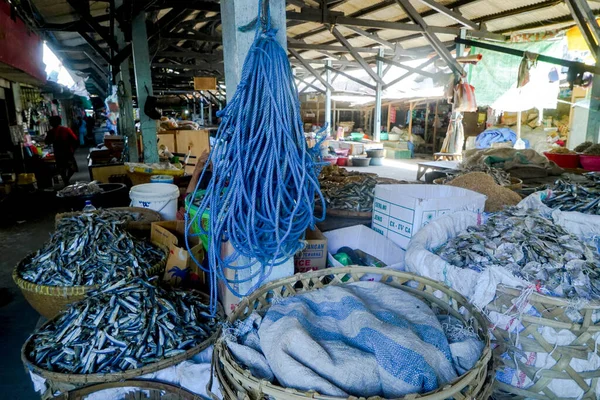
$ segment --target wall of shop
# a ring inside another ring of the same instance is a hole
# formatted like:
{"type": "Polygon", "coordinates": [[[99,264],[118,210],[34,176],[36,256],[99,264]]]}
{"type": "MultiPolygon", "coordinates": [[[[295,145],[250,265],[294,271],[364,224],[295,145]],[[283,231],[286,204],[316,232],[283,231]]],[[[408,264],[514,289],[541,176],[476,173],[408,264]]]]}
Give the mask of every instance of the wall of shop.
{"type": "Polygon", "coordinates": [[[22,71],[42,82],[46,81],[45,65],[43,62],[43,43],[40,37],[34,33],[27,27],[23,21],[11,13],[11,5],[5,2],[0,2],[0,62],[22,71]]]}

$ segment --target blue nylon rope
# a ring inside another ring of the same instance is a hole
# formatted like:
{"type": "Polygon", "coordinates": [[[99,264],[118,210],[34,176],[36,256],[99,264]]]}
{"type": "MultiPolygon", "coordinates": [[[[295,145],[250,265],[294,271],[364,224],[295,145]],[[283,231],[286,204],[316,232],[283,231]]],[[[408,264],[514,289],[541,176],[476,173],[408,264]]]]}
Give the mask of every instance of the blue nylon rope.
{"type": "MultiPolygon", "coordinates": [[[[307,149],[303,130],[298,93],[286,53],[275,39],[276,30],[271,27],[269,6],[260,1],[258,18],[240,30],[256,29],[255,38],[243,65],[241,80],[231,101],[218,115],[222,118],[209,159],[212,164],[213,174],[196,213],[192,217],[187,209],[185,215],[186,246],[190,251],[189,236],[209,233],[208,269],[203,268],[193,256],[194,261],[209,275],[211,312],[216,312],[218,280],[224,283],[235,296],[243,297],[255,290],[273,270],[301,249],[306,229],[325,217],[325,203],[319,187],[318,176],[322,164],[313,161],[320,148],[307,149]],[[227,269],[238,272],[259,266],[248,278],[226,278],[227,269]],[[257,283],[246,293],[240,293],[236,288],[238,284],[256,279],[257,283]],[[221,245],[229,240],[235,251],[227,257],[221,256],[221,245]],[[314,215],[315,197],[320,199],[323,213],[318,220],[314,215]],[[206,231],[200,222],[205,210],[210,214],[210,220],[206,231]],[[199,225],[201,233],[188,233],[194,222],[199,225]]],[[[207,162],[192,196],[195,200],[201,182],[209,164],[207,162]]]]}

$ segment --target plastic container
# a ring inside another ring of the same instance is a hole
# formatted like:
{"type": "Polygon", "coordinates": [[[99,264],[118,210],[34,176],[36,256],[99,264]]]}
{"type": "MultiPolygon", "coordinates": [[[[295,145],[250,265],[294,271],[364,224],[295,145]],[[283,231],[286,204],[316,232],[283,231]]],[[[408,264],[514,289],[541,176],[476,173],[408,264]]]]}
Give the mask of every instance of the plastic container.
{"type": "Polygon", "coordinates": [[[369,166],[382,166],[383,164],[383,158],[381,157],[377,157],[379,158],[371,158],[369,166]]]}
{"type": "Polygon", "coordinates": [[[152,175],[150,179],[150,183],[162,183],[173,184],[174,181],[174,177],[170,175],[152,175]]]}
{"type": "MultiPolygon", "coordinates": [[[[185,208],[190,213],[189,219],[194,221],[191,226],[191,232],[195,234],[200,234],[199,237],[204,246],[205,250],[208,250],[208,236],[200,233],[201,232],[200,227],[198,224],[200,219],[202,224],[202,227],[206,230],[208,230],[208,226],[210,215],[208,210],[204,212],[202,216],[198,219],[193,219],[198,211],[198,207],[195,205],[192,197],[194,193],[190,193],[185,199],[185,208]]],[[[204,190],[198,190],[196,193],[196,199],[201,200],[204,195],[206,191],[204,190]]]]}
{"type": "Polygon", "coordinates": [[[102,192],[78,196],[62,197],[57,198],[66,210],[71,210],[78,211],[82,210],[88,200],[97,208],[103,208],[124,207],[128,206],[130,202],[128,194],[128,189],[126,185],[122,183],[102,183],[97,185],[102,189],[102,192]]]}
{"type": "Polygon", "coordinates": [[[336,165],[337,161],[337,157],[331,156],[322,157],[324,162],[328,162],[332,165],[336,165]]]}
{"type": "Polygon", "coordinates": [[[364,134],[359,132],[352,132],[351,135],[353,141],[362,141],[363,137],[364,139],[364,134]]]}
{"type": "Polygon", "coordinates": [[[335,149],[336,156],[337,155],[343,157],[347,157],[349,153],[350,149],[335,149]]]}
{"type": "Polygon", "coordinates": [[[385,141],[389,140],[388,132],[381,132],[380,135],[380,140],[384,140],[385,141]]]}
{"type": "Polygon", "coordinates": [[[150,183],[133,186],[129,194],[131,201],[131,207],[149,208],[158,212],[163,220],[168,221],[175,220],[177,211],[177,200],[180,194],[179,189],[176,185],[160,183],[150,183]]]}
{"type": "Polygon", "coordinates": [[[384,157],[384,149],[371,149],[366,151],[367,155],[367,157],[372,158],[380,158],[384,157]]]}
{"type": "Polygon", "coordinates": [[[580,154],[561,154],[546,152],[543,154],[550,160],[556,163],[559,167],[564,168],[568,168],[575,169],[580,167],[580,154]]]}
{"type": "Polygon", "coordinates": [[[364,167],[368,166],[371,160],[370,158],[362,157],[352,158],[352,166],[357,167],[364,167]]]}
{"type": "Polygon", "coordinates": [[[338,157],[337,160],[337,165],[340,166],[347,166],[348,164],[348,157],[338,157]]]}
{"type": "Polygon", "coordinates": [[[591,171],[600,171],[600,156],[594,155],[585,155],[581,154],[579,159],[582,167],[586,170],[591,171]]]}

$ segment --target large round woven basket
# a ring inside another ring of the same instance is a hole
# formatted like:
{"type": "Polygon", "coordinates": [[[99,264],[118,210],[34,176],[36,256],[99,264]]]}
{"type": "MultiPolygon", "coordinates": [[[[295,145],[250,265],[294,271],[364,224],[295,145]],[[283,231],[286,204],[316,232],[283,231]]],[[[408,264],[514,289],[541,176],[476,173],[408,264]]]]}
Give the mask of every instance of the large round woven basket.
{"type": "Polygon", "coordinates": [[[531,381],[532,385],[513,386],[497,381],[494,398],[569,399],[597,399],[596,388],[599,383],[600,371],[590,363],[588,367],[579,367],[585,371],[577,372],[571,365],[571,361],[586,362],[589,356],[595,353],[600,354],[594,336],[600,334],[600,322],[598,318],[600,303],[596,302],[579,306],[565,299],[541,295],[534,293],[527,297],[525,304],[532,306],[540,315],[529,315],[516,310],[517,299],[523,299],[523,291],[502,286],[498,286],[494,300],[486,306],[486,312],[496,312],[500,314],[515,315],[511,323],[521,324],[523,328],[518,334],[508,332],[507,326],[498,324],[493,328],[494,343],[498,345],[494,350],[494,358],[499,364],[497,368],[500,372],[505,369],[516,370],[524,381],[526,376],[531,381]],[[533,362],[539,353],[547,353],[556,363],[549,367],[536,367],[533,362]],[[552,341],[569,336],[568,342],[557,346],[552,341]],[[522,363],[522,356],[530,354],[526,363],[522,363]],[[571,335],[557,334],[563,330],[568,331],[571,335]],[[500,357],[507,351],[510,357],[500,357]],[[567,383],[571,387],[565,390],[567,383]],[[548,335],[552,337],[549,342],[548,335]],[[543,332],[547,333],[544,338],[543,332]]]}
{"type": "Polygon", "coordinates": [[[59,395],[53,398],[53,400],[84,400],[93,393],[98,394],[109,389],[126,388],[134,388],[139,389],[134,392],[126,395],[125,400],[136,400],[140,399],[159,400],[205,400],[200,396],[195,394],[181,387],[162,382],[143,380],[128,380],[120,382],[112,382],[92,385],[73,390],[59,395]]]}
{"type": "MultiPolygon", "coordinates": [[[[436,308],[437,312],[451,315],[466,323],[470,323],[481,339],[486,343],[480,359],[472,369],[452,382],[428,393],[406,395],[404,399],[442,400],[447,399],[465,400],[470,399],[487,399],[491,392],[493,384],[490,343],[486,320],[462,295],[438,282],[408,273],[382,268],[356,267],[341,267],[303,273],[266,284],[247,297],[243,299],[228,320],[231,323],[248,318],[254,310],[266,310],[274,299],[287,297],[322,288],[328,285],[342,285],[359,281],[364,274],[376,274],[381,276],[381,282],[405,291],[424,301],[429,305],[436,308]],[[411,282],[411,287],[404,284],[411,282]]],[[[259,380],[237,363],[222,339],[215,344],[214,367],[224,395],[226,399],[249,399],[256,400],[264,398],[295,400],[310,398],[333,400],[338,398],[319,394],[315,392],[305,392],[279,386],[264,380],[259,380]]]]}
{"type": "MultiPolygon", "coordinates": [[[[214,331],[211,336],[201,343],[196,346],[189,349],[185,352],[168,358],[163,358],[156,362],[145,365],[139,368],[126,370],[122,372],[113,373],[72,374],[49,371],[34,364],[28,357],[32,343],[33,335],[28,338],[21,350],[21,358],[26,369],[46,379],[46,383],[51,389],[63,392],[86,385],[97,383],[118,382],[134,378],[170,367],[191,358],[207,348],[214,343],[219,336],[220,332],[220,328],[214,331]]],[[[225,315],[222,307],[219,303],[217,311],[217,319],[223,320],[225,315]]],[[[208,305],[209,300],[208,296],[203,293],[199,293],[205,300],[208,305]]],[[[45,329],[43,328],[52,322],[51,319],[38,329],[45,329]]]]}
{"type": "MultiPolygon", "coordinates": [[[[70,304],[82,300],[86,293],[99,287],[99,285],[87,286],[57,286],[39,285],[23,279],[19,272],[23,265],[28,262],[35,253],[32,253],[20,261],[13,271],[12,276],[15,283],[20,289],[23,295],[28,302],[39,314],[48,319],[54,318],[59,312],[63,310],[70,304]]],[[[149,269],[148,276],[158,275],[164,271],[168,255],[168,249],[164,246],[159,246],[165,253],[164,258],[149,269]]]]}

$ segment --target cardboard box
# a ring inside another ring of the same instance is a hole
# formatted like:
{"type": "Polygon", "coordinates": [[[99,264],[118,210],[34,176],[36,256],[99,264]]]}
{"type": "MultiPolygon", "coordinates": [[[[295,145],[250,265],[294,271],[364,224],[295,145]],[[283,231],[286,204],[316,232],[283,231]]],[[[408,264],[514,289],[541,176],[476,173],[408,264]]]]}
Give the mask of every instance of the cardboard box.
{"type": "Polygon", "coordinates": [[[328,256],[330,264],[335,267],[339,267],[344,266],[332,257],[343,247],[349,247],[354,250],[359,249],[380,260],[388,267],[393,269],[404,270],[404,265],[405,251],[389,239],[377,232],[363,225],[354,226],[328,231],[323,234],[326,238],[328,242],[328,256]]]}
{"type": "MultiPolygon", "coordinates": [[[[161,244],[169,248],[169,253],[163,277],[163,281],[175,286],[183,286],[192,287],[198,289],[204,289],[206,283],[204,273],[189,254],[184,242],[185,226],[185,221],[163,221],[152,223],[151,230],[151,242],[161,244]]],[[[187,237],[192,247],[192,254],[201,264],[205,259],[205,251],[198,237],[187,237]]]]}
{"type": "Polygon", "coordinates": [[[319,270],[325,268],[327,264],[327,258],[328,246],[327,239],[316,226],[314,231],[309,229],[306,232],[306,241],[307,243],[304,249],[294,257],[295,272],[306,272],[312,270],[319,270]]]}
{"type": "MultiPolygon", "coordinates": [[[[245,296],[251,294],[252,288],[258,284],[260,278],[257,276],[247,282],[233,283],[231,282],[247,279],[260,271],[260,264],[252,267],[240,270],[225,269],[225,277],[229,280],[229,284],[237,292],[245,296]]],[[[231,314],[242,299],[237,296],[227,287],[227,283],[220,279],[218,280],[218,297],[227,315],[231,314]]],[[[269,276],[265,277],[263,284],[282,278],[294,275],[294,263],[292,257],[280,265],[273,267],[269,276]]],[[[234,249],[230,242],[222,243],[221,250],[221,256],[225,257],[234,253],[234,249]]],[[[250,260],[245,257],[239,257],[234,264],[234,266],[240,266],[248,264],[250,260]]]]}
{"type": "Polygon", "coordinates": [[[390,239],[405,250],[411,238],[418,230],[440,216],[457,211],[471,211],[475,213],[483,213],[487,197],[479,193],[461,188],[443,185],[376,185],[373,206],[372,229],[390,239]]]}

